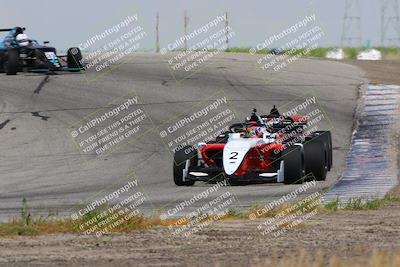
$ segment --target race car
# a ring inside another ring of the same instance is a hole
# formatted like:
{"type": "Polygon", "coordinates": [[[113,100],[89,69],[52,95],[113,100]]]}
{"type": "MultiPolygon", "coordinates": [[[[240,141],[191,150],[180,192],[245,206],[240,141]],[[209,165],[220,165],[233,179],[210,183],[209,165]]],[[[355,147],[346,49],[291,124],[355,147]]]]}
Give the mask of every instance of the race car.
{"type": "Polygon", "coordinates": [[[191,146],[185,146],[174,153],[173,176],[176,186],[192,186],[197,181],[212,182],[227,180],[232,184],[239,182],[282,182],[286,184],[298,184],[312,179],[319,181],[325,180],[328,172],[332,167],[332,139],[330,131],[307,131],[307,117],[287,117],[280,115],[278,110],[274,107],[269,114],[258,116],[255,108],[250,116],[242,123],[237,123],[230,126],[228,131],[221,134],[213,141],[198,144],[197,147],[191,146]]]}
{"type": "Polygon", "coordinates": [[[56,48],[49,46],[47,46],[48,42],[40,44],[35,40],[31,39],[24,33],[25,29],[24,27],[16,27],[8,29],[0,29],[0,32],[9,32],[0,44],[0,72],[4,72],[8,75],[15,75],[19,72],[25,71],[40,72],[68,71],[75,72],[83,71],[82,60],[82,55],[80,49],[76,47],[68,49],[67,55],[57,55],[56,48]]]}

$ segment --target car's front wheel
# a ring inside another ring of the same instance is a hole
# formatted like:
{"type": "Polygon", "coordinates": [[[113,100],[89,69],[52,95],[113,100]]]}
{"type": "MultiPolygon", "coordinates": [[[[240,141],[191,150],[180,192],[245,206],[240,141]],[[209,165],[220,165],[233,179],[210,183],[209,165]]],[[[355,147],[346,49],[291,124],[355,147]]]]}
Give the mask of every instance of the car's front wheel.
{"type": "Polygon", "coordinates": [[[67,64],[69,69],[70,69],[69,71],[73,72],[77,72],[81,71],[82,67],[82,54],[79,48],[78,47],[74,47],[67,50],[67,64]]]}
{"type": "Polygon", "coordinates": [[[187,173],[184,173],[184,170],[191,166],[195,166],[196,165],[198,160],[197,151],[194,147],[188,146],[186,146],[181,149],[180,150],[175,152],[174,158],[173,169],[173,173],[174,183],[178,186],[190,186],[194,185],[195,181],[186,180],[187,173]]]}
{"type": "Polygon", "coordinates": [[[7,53],[6,59],[3,66],[4,71],[6,74],[7,75],[16,75],[18,71],[19,65],[19,54],[17,50],[13,49],[9,49],[7,53]]]}

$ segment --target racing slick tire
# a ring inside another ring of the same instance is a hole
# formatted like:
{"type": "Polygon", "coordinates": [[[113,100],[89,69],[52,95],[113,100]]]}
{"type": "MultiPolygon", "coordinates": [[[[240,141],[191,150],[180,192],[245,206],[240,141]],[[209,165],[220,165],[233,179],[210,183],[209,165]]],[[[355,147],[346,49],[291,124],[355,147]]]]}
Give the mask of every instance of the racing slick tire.
{"type": "Polygon", "coordinates": [[[16,75],[18,71],[19,65],[19,54],[17,50],[15,49],[9,49],[7,52],[6,60],[4,63],[3,68],[6,75],[16,75]]]}
{"type": "Polygon", "coordinates": [[[73,48],[69,48],[67,52],[67,66],[72,70],[68,70],[71,72],[79,72],[82,68],[81,59],[82,61],[82,55],[80,49],[77,47],[71,47],[73,48]]]}
{"type": "Polygon", "coordinates": [[[327,153],[325,144],[321,140],[313,139],[304,144],[304,149],[305,167],[307,176],[310,175],[315,179],[313,180],[321,181],[325,180],[327,175],[327,153]]]}
{"type": "Polygon", "coordinates": [[[287,148],[282,152],[282,159],[284,162],[284,184],[300,184],[304,182],[305,170],[303,150],[301,146],[294,145],[287,148]]]}
{"type": "Polygon", "coordinates": [[[319,131],[315,132],[316,136],[313,138],[315,139],[323,141],[326,145],[327,149],[327,165],[328,171],[330,171],[333,165],[333,158],[332,139],[331,132],[329,131],[319,131]]]}
{"type": "Polygon", "coordinates": [[[190,146],[186,146],[181,149],[175,153],[174,157],[173,170],[174,183],[178,186],[193,186],[195,183],[195,181],[185,181],[183,175],[183,170],[185,169],[186,165],[186,161],[189,160],[190,167],[191,166],[193,166],[197,164],[198,159],[197,152],[195,148],[190,146]],[[190,153],[186,153],[187,149],[191,149],[190,153]]]}

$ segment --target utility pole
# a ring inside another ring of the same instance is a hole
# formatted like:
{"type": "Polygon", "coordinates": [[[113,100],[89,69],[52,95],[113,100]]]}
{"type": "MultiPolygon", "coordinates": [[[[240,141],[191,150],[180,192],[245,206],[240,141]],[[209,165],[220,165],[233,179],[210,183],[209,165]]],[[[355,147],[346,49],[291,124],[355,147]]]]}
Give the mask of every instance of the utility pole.
{"type": "Polygon", "coordinates": [[[229,13],[225,12],[225,30],[226,46],[226,50],[230,49],[229,48],[229,27],[228,18],[228,14],[229,13]]]}
{"type": "Polygon", "coordinates": [[[159,38],[159,14],[157,11],[156,18],[156,53],[159,53],[160,49],[159,38]]]}
{"type": "Polygon", "coordinates": [[[359,0],[346,0],[345,12],[343,22],[343,28],[341,40],[341,47],[348,46],[354,46],[362,47],[361,25],[360,8],[359,0]]]}
{"type": "Polygon", "coordinates": [[[382,4],[381,9],[381,46],[400,46],[400,24],[399,9],[399,5],[398,0],[381,0],[382,4]]]}
{"type": "Polygon", "coordinates": [[[187,50],[187,39],[188,29],[189,17],[187,16],[187,12],[185,8],[184,13],[184,49],[187,50]]]}

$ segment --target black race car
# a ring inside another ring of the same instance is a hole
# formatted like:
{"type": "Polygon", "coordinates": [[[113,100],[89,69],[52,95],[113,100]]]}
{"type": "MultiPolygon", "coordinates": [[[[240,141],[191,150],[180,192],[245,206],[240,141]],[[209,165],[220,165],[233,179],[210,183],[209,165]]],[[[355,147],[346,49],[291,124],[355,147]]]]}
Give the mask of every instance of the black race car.
{"type": "Polygon", "coordinates": [[[82,55],[80,49],[76,47],[68,49],[67,55],[57,55],[56,48],[49,46],[47,46],[48,42],[46,42],[42,45],[35,40],[30,39],[24,34],[25,28],[21,27],[15,27],[8,29],[0,29],[0,32],[9,32],[0,44],[0,72],[4,72],[8,75],[15,75],[19,72],[24,72],[28,71],[35,72],[42,72],[65,71],[78,72],[84,69],[82,65],[82,55]]]}

